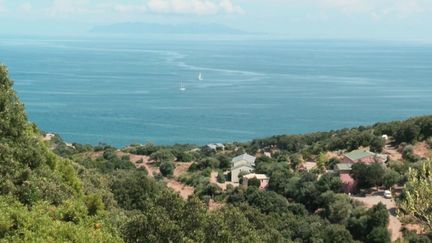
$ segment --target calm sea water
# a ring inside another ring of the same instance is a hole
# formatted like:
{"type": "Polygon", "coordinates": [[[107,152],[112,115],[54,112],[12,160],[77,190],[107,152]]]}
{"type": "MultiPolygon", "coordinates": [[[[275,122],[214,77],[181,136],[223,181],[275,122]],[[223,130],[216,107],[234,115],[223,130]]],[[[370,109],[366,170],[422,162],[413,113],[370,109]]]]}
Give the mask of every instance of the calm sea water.
{"type": "Polygon", "coordinates": [[[30,119],[45,131],[60,133],[67,141],[93,144],[104,142],[119,146],[134,143],[155,142],[161,144],[242,141],[276,134],[297,133],[335,129],[391,120],[432,113],[432,45],[407,43],[311,41],[183,41],[105,40],[48,40],[0,39],[0,62],[7,64],[19,95],[25,104],[30,119]],[[180,81],[184,82],[186,92],[179,91],[180,81]],[[200,71],[204,77],[203,82],[196,79],[200,71]]]}

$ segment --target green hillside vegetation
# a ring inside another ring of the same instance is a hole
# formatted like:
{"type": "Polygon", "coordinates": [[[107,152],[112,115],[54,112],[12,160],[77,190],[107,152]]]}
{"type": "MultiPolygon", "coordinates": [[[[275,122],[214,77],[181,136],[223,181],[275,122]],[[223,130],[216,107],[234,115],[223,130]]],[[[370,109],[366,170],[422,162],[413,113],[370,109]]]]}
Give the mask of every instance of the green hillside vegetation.
{"type": "MultiPolygon", "coordinates": [[[[5,66],[0,66],[0,242],[7,242],[332,242],[390,242],[390,235],[386,228],[388,224],[388,211],[382,203],[367,209],[341,192],[341,181],[335,173],[322,173],[338,161],[324,157],[324,151],[352,150],[362,146],[370,146],[375,151],[382,151],[384,144],[380,135],[385,134],[393,136],[395,145],[405,147],[417,140],[429,140],[432,134],[432,117],[414,118],[403,122],[383,123],[368,127],[302,135],[280,136],[243,143],[228,144],[225,151],[210,151],[194,145],[159,146],[152,144],[130,146],[120,150],[105,144],[94,146],[77,144],[67,145],[57,136],[49,142],[42,141],[42,135],[36,126],[28,121],[23,106],[17,98],[5,66]],[[273,158],[259,157],[256,162],[256,171],[271,176],[268,190],[259,190],[256,186],[234,188],[229,186],[225,192],[215,184],[209,182],[210,172],[218,171],[218,182],[226,179],[221,172],[229,168],[231,157],[247,152],[254,154],[272,150],[273,158]],[[165,185],[161,175],[152,176],[143,168],[137,169],[130,161],[128,154],[149,156],[164,176],[171,178],[176,165],[180,162],[193,162],[189,169],[178,180],[195,187],[194,195],[185,200],[165,185]],[[300,169],[302,163],[307,158],[319,159],[322,165],[321,169],[309,172],[300,169]],[[223,205],[218,209],[209,209],[210,200],[218,202],[223,205]]],[[[405,196],[401,197],[403,213],[419,219],[426,227],[426,231],[430,231],[430,207],[412,207],[426,198],[418,196],[418,191],[430,193],[430,168],[422,157],[395,162],[388,166],[386,185],[406,183],[405,196]],[[421,182],[415,180],[421,175],[421,182]]],[[[428,237],[406,231],[408,242],[431,242],[428,237]]],[[[373,186],[386,183],[375,179],[373,186]]],[[[365,179],[367,186],[371,185],[370,181],[365,179]]],[[[408,148],[406,157],[410,158],[408,148]]]]}

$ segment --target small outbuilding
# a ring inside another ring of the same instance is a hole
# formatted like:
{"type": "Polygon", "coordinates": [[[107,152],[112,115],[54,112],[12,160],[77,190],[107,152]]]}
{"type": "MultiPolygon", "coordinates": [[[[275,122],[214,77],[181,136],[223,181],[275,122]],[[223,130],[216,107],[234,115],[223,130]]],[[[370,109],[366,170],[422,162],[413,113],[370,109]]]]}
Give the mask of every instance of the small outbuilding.
{"type": "Polygon", "coordinates": [[[221,143],[218,143],[214,144],[207,144],[206,147],[207,149],[215,151],[221,150],[223,151],[225,150],[225,146],[221,143]]]}
{"type": "Polygon", "coordinates": [[[248,186],[248,184],[249,180],[254,178],[259,180],[260,181],[260,185],[259,187],[260,189],[264,189],[268,186],[269,180],[270,179],[267,175],[263,174],[258,174],[253,173],[245,175],[242,177],[243,181],[242,183],[244,186],[248,186]]]}

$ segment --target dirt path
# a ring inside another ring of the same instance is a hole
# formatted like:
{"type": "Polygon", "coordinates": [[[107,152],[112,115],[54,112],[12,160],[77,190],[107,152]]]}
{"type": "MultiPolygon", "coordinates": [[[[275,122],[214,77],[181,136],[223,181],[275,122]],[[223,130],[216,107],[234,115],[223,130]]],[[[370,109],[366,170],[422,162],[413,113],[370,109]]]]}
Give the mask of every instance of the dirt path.
{"type": "Polygon", "coordinates": [[[192,164],[192,162],[184,163],[179,163],[181,162],[177,163],[176,162],[176,167],[174,173],[173,171],[173,175],[176,179],[177,178],[182,174],[186,172],[190,167],[192,164]]]}
{"type": "MultiPolygon", "coordinates": [[[[175,163],[176,167],[173,173],[173,178],[165,178],[164,181],[168,187],[172,189],[179,194],[182,198],[186,200],[191,195],[194,193],[194,188],[186,185],[178,181],[177,182],[177,178],[188,170],[192,163],[192,162],[188,163],[175,163]]],[[[118,151],[116,156],[129,156],[131,162],[138,168],[144,168],[148,171],[148,176],[152,177],[156,174],[160,173],[159,168],[153,166],[149,156],[131,154],[118,151]]]]}
{"type": "Polygon", "coordinates": [[[116,154],[118,156],[129,156],[130,160],[136,167],[137,168],[145,168],[148,173],[148,176],[153,177],[154,175],[154,173],[160,173],[159,170],[159,168],[152,166],[152,164],[149,156],[142,155],[138,155],[126,153],[119,151],[117,151],[116,154]]]}
{"type": "Polygon", "coordinates": [[[165,178],[166,185],[171,188],[178,193],[179,193],[182,198],[186,200],[189,196],[193,195],[194,191],[194,187],[186,185],[178,181],[178,177],[187,171],[192,164],[192,162],[186,163],[182,163],[178,162],[180,163],[175,163],[176,167],[173,173],[173,178],[165,178]]]}
{"type": "Polygon", "coordinates": [[[383,150],[383,154],[385,154],[389,156],[390,158],[390,160],[394,160],[398,161],[402,160],[402,154],[397,151],[397,149],[388,145],[386,145],[383,150]]]}
{"type": "Polygon", "coordinates": [[[183,184],[174,179],[167,179],[167,178],[163,180],[165,181],[167,186],[172,189],[179,194],[182,198],[186,200],[189,196],[193,195],[194,191],[194,187],[183,184]]]}
{"type": "Polygon", "coordinates": [[[418,156],[426,158],[431,156],[432,153],[431,152],[429,149],[429,145],[425,142],[418,142],[420,143],[416,143],[413,148],[413,153],[418,156]]]}
{"type": "Polygon", "coordinates": [[[389,223],[388,228],[391,234],[391,238],[393,242],[399,238],[402,238],[401,227],[402,229],[402,224],[398,218],[397,219],[396,213],[397,207],[395,201],[392,199],[386,199],[382,196],[383,192],[382,191],[380,192],[374,193],[374,194],[370,196],[362,197],[351,196],[351,198],[364,203],[366,207],[370,208],[379,203],[380,202],[384,204],[387,208],[389,212],[389,223]]]}

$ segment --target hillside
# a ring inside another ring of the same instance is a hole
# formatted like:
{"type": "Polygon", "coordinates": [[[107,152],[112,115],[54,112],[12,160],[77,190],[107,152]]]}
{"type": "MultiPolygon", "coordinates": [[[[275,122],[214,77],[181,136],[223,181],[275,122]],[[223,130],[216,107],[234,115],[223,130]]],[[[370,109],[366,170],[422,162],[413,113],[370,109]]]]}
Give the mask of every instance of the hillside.
{"type": "Polygon", "coordinates": [[[59,135],[42,134],[35,125],[28,121],[22,103],[18,100],[5,66],[0,66],[0,235],[0,242],[342,242],[390,242],[393,235],[389,230],[392,211],[383,204],[366,205],[344,193],[341,179],[335,169],[343,154],[360,149],[387,154],[389,158],[383,167],[373,163],[354,166],[351,174],[357,181],[358,193],[366,198],[371,194],[389,188],[394,191],[400,218],[407,228],[399,232],[406,242],[430,242],[431,210],[428,200],[432,197],[430,148],[432,132],[432,117],[420,117],[407,120],[350,129],[301,135],[284,135],[242,143],[225,144],[221,150],[189,145],[157,146],[153,144],[133,145],[120,149],[104,144],[95,146],[65,143],[59,135]],[[226,182],[233,179],[223,173],[232,169],[232,159],[245,153],[254,154],[254,172],[270,177],[268,185],[260,189],[260,182],[252,179],[245,185],[226,182]]]}

